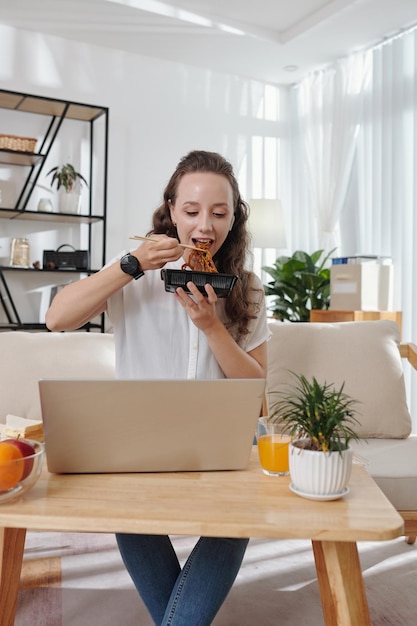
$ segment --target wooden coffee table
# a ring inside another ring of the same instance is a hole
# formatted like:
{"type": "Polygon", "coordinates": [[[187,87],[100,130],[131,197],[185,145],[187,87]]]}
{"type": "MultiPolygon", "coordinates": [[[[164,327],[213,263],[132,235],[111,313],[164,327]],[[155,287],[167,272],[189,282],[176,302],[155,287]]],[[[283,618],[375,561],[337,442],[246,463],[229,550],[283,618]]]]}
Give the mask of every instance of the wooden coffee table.
{"type": "Polygon", "coordinates": [[[312,541],[325,623],[329,625],[347,626],[370,625],[369,613],[356,542],[390,540],[403,534],[403,520],[362,466],[354,465],[348,494],[342,499],[329,502],[318,502],[304,499],[289,491],[289,477],[268,477],[261,472],[255,446],[248,469],[244,471],[189,473],[87,475],[53,475],[44,470],[38,482],[30,492],[13,503],[0,505],[0,606],[2,626],[12,626],[14,622],[26,530],[74,532],[133,533],[151,533],[208,536],[308,539],[312,541]]]}

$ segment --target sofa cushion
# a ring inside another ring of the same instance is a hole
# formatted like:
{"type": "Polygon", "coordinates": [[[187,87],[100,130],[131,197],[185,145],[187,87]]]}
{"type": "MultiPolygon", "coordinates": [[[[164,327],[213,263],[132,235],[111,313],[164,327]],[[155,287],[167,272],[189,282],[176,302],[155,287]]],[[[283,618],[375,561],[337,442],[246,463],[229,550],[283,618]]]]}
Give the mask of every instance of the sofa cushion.
{"type": "Polygon", "coordinates": [[[404,440],[396,439],[371,439],[352,442],[350,444],[354,451],[354,458],[357,462],[362,463],[378,485],[397,510],[417,510],[417,435],[412,434],[404,440]]]}
{"type": "Polygon", "coordinates": [[[45,378],[106,379],[115,378],[115,360],[113,335],[80,331],[63,333],[7,331],[0,333],[0,423],[4,423],[8,413],[31,419],[41,419],[41,413],[38,386],[38,381],[45,378]]]}
{"type": "Polygon", "coordinates": [[[399,329],[395,322],[384,320],[373,321],[333,323],[290,323],[271,321],[269,325],[272,334],[268,344],[268,402],[270,406],[274,401],[273,391],[289,389],[285,386],[296,382],[290,372],[301,373],[310,379],[314,376],[321,382],[333,384],[338,388],[345,382],[344,391],[358,402],[355,406],[356,417],[360,423],[355,429],[361,437],[392,438],[405,438],[410,434],[412,424],[407,405],[402,361],[399,351],[399,329]]]}

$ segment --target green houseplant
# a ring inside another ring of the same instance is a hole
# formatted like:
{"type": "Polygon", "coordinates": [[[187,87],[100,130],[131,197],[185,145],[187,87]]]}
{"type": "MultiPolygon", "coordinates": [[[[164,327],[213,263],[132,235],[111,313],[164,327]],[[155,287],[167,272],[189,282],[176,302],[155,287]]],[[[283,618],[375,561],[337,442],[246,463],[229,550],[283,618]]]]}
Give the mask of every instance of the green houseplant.
{"type": "Polygon", "coordinates": [[[68,192],[75,191],[76,182],[83,183],[88,186],[86,179],[78,172],[77,172],[72,164],[66,163],[65,165],[53,167],[47,174],[47,176],[53,175],[50,183],[52,188],[55,183],[58,191],[62,187],[68,192]]]}
{"type": "Polygon", "coordinates": [[[285,391],[270,392],[279,398],[271,404],[269,419],[280,423],[282,430],[293,437],[290,447],[290,473],[292,481],[292,489],[299,494],[318,499],[328,499],[340,497],[346,493],[351,471],[353,453],[348,443],[359,438],[354,429],[355,425],[359,423],[355,416],[354,406],[357,402],[344,392],[344,383],[338,388],[326,382],[321,383],[314,376],[309,381],[304,375],[291,372],[296,381],[285,391]]]}
{"type": "Polygon", "coordinates": [[[275,318],[282,320],[309,322],[311,309],[328,309],[330,302],[330,269],[326,266],[334,249],[324,256],[324,250],[317,250],[310,255],[303,251],[297,251],[291,256],[281,256],[277,258],[273,266],[264,266],[262,269],[273,278],[264,286],[265,296],[275,296],[269,309],[275,318]]]}
{"type": "Polygon", "coordinates": [[[59,194],[59,212],[72,214],[80,212],[81,196],[81,187],[83,182],[88,187],[86,179],[78,172],[77,172],[72,164],[67,163],[62,166],[56,166],[47,173],[47,176],[52,176],[51,181],[51,188],[55,183],[59,194]]]}

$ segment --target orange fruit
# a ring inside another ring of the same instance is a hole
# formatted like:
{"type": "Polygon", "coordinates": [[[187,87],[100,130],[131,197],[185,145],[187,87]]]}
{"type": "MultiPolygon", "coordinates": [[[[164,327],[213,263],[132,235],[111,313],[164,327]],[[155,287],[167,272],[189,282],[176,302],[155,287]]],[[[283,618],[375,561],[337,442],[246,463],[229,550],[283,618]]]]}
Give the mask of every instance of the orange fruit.
{"type": "Polygon", "coordinates": [[[5,491],[10,489],[17,485],[22,478],[24,471],[24,465],[23,456],[20,450],[13,444],[5,442],[0,442],[0,491],[5,491]]]}

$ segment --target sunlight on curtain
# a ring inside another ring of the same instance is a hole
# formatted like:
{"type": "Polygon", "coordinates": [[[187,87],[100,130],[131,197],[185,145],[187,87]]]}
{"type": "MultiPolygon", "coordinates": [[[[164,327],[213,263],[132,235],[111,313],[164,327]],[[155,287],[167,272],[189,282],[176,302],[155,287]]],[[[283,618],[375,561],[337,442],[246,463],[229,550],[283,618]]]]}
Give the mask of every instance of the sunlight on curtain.
{"type": "Polygon", "coordinates": [[[334,67],[312,74],[299,84],[297,100],[301,142],[306,165],[311,209],[317,216],[319,246],[327,252],[339,246],[339,221],[351,173],[361,111],[361,93],[368,80],[369,72],[368,57],[365,52],[338,62],[334,67]]]}
{"type": "MultiPolygon", "coordinates": [[[[257,103],[253,110],[253,114],[257,121],[257,131],[253,132],[247,144],[247,152],[240,165],[238,172],[239,185],[243,196],[251,204],[250,199],[261,200],[276,200],[281,199],[284,158],[282,154],[282,137],[286,120],[284,120],[283,102],[287,95],[287,91],[274,85],[263,85],[263,90],[260,99],[258,89],[254,95],[257,99],[257,103]]],[[[253,247],[253,270],[264,283],[267,279],[267,275],[261,269],[263,265],[271,265],[283,250],[276,248],[261,248],[253,247]]],[[[277,207],[277,221],[281,219],[277,207]]]]}
{"type": "MultiPolygon", "coordinates": [[[[358,220],[356,234],[358,245],[361,249],[392,257],[394,265],[394,307],[403,311],[403,340],[417,342],[417,237],[417,27],[407,32],[388,41],[372,50],[372,76],[370,84],[364,93],[364,114],[359,136],[356,164],[356,183],[353,187],[358,207],[358,220]]],[[[410,401],[414,415],[414,429],[417,433],[417,387],[415,375],[408,373],[408,382],[410,401]]]]}
{"type": "MultiPolygon", "coordinates": [[[[280,159],[280,141],[275,137],[266,137],[256,136],[252,138],[252,147],[251,151],[252,159],[252,175],[251,186],[253,199],[266,200],[273,200],[277,198],[278,172],[278,163],[280,159]]],[[[264,283],[267,279],[267,275],[261,270],[262,266],[273,264],[278,254],[283,252],[276,247],[259,249],[254,241],[255,246],[253,250],[254,256],[254,271],[264,283]]],[[[256,211],[255,203],[250,203],[251,211],[256,211]]],[[[276,220],[280,220],[280,215],[277,214],[276,220]]]]}
{"type": "Polygon", "coordinates": [[[372,50],[372,81],[364,96],[364,116],[359,138],[357,159],[358,197],[359,216],[366,215],[366,221],[361,219],[363,226],[357,234],[359,244],[362,248],[393,257],[396,269],[396,283],[395,300],[405,311],[417,308],[417,294],[415,289],[417,269],[417,256],[414,250],[417,231],[415,215],[417,207],[417,190],[416,186],[417,158],[417,29],[372,50]],[[413,282],[409,282],[409,277],[413,277],[413,282]]]}

